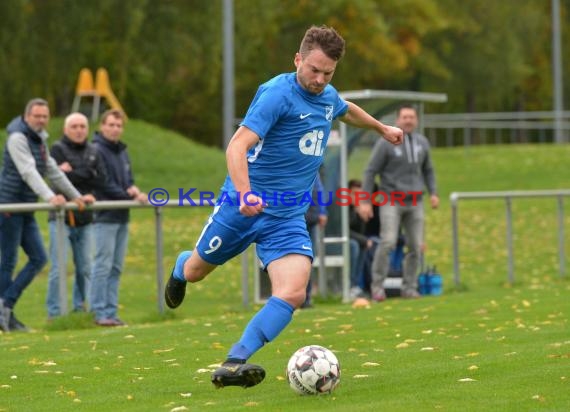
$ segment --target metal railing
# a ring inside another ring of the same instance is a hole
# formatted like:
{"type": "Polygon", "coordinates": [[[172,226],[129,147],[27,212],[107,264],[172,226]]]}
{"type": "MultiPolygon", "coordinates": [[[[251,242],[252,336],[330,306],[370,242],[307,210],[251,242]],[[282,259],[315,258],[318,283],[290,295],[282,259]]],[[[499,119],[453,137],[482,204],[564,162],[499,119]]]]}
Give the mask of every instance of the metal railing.
{"type": "Polygon", "coordinates": [[[480,144],[495,143],[495,144],[523,142],[534,142],[543,143],[556,141],[555,135],[558,130],[564,137],[563,142],[568,142],[568,135],[570,131],[570,111],[562,111],[558,117],[556,111],[530,111],[528,112],[490,112],[466,113],[426,114],[423,118],[423,126],[432,146],[453,146],[458,143],[468,146],[478,142],[480,144]],[[445,131],[444,136],[438,136],[437,130],[445,131]],[[457,130],[460,134],[459,139],[455,139],[457,130]]]}
{"type": "MultiPolygon", "coordinates": [[[[15,213],[42,211],[56,211],[56,223],[57,249],[59,276],[59,288],[60,310],[63,315],[68,314],[67,295],[67,263],[64,258],[67,245],[65,222],[65,212],[68,210],[78,210],[78,205],[72,202],[68,202],[65,206],[57,207],[47,203],[32,203],[0,204],[0,213],[10,212],[15,213]]],[[[119,209],[142,208],[155,208],[156,271],[157,299],[158,310],[161,314],[164,310],[164,305],[162,297],[162,293],[164,288],[163,252],[162,207],[199,207],[210,206],[197,199],[193,199],[194,205],[187,201],[180,203],[179,199],[171,199],[167,204],[158,207],[150,204],[145,204],[135,201],[98,201],[91,205],[87,205],[87,210],[100,210],[119,209]]],[[[244,302],[247,303],[248,297],[246,289],[244,292],[244,302]]]]}
{"type": "Polygon", "coordinates": [[[459,234],[458,211],[458,204],[460,200],[489,199],[504,199],[506,210],[506,237],[508,256],[508,279],[509,283],[513,283],[515,278],[514,267],[513,235],[512,212],[512,200],[516,198],[536,198],[553,197],[557,198],[558,243],[559,265],[560,276],[562,277],[566,275],[564,219],[564,207],[563,198],[570,196],[570,190],[566,189],[559,190],[510,191],[482,192],[454,192],[450,194],[452,218],[453,260],[454,282],[457,288],[460,284],[459,255],[459,234]]]}

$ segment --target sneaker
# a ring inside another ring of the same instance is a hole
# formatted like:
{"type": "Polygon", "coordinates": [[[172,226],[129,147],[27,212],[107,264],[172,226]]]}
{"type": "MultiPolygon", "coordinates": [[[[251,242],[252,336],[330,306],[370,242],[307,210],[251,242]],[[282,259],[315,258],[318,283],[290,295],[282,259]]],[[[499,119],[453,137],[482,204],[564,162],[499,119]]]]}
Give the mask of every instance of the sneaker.
{"type": "Polygon", "coordinates": [[[374,300],[376,302],[381,302],[385,300],[386,300],[386,294],[384,289],[376,289],[372,291],[372,300],[374,300]]]}
{"type": "Polygon", "coordinates": [[[11,317],[11,314],[12,310],[6,306],[4,304],[4,300],[0,298],[0,329],[4,332],[9,332],[10,330],[9,322],[11,317]]]}
{"type": "Polygon", "coordinates": [[[127,324],[120,319],[118,318],[112,318],[111,320],[114,324],[114,326],[127,326],[127,324]]]}
{"type": "Polygon", "coordinates": [[[411,299],[416,299],[421,297],[421,296],[418,291],[417,291],[413,289],[407,289],[409,290],[402,291],[401,296],[402,298],[411,299]]]}
{"type": "Polygon", "coordinates": [[[257,365],[242,363],[224,362],[212,375],[211,380],[216,388],[222,388],[226,386],[240,386],[244,388],[255,386],[263,380],[265,376],[265,370],[261,367],[257,365]]]}
{"type": "Polygon", "coordinates": [[[9,319],[9,327],[10,331],[15,331],[26,332],[30,331],[28,330],[30,329],[15,317],[13,310],[9,319]]]}
{"type": "Polygon", "coordinates": [[[115,322],[115,320],[114,319],[106,318],[100,318],[102,319],[95,320],[95,324],[99,326],[108,327],[120,326],[115,322]]]}
{"type": "Polygon", "coordinates": [[[349,296],[350,300],[354,301],[356,299],[364,296],[364,293],[362,289],[358,286],[354,286],[350,288],[349,292],[349,296]]]}
{"type": "Polygon", "coordinates": [[[186,261],[191,255],[192,251],[185,251],[180,253],[177,259],[174,267],[166,285],[164,295],[167,306],[173,309],[179,306],[183,302],[185,295],[187,282],[178,280],[174,277],[174,273],[183,273],[183,266],[186,261]]]}

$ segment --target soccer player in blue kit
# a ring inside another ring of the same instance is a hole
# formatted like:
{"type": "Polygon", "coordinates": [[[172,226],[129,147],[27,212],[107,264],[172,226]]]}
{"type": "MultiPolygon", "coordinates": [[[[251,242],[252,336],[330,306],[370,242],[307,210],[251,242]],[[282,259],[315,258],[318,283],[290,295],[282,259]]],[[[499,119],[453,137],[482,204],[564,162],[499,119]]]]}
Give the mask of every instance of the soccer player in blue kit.
{"type": "Polygon", "coordinates": [[[294,310],[304,302],[313,258],[311,243],[304,218],[309,203],[302,200],[307,193],[311,194],[313,184],[322,161],[333,120],[337,118],[355,127],[372,129],[394,144],[402,143],[403,133],[399,128],[384,125],[355,104],[342,100],[330,83],[338,62],[344,54],[345,41],[333,28],[313,26],[307,30],[294,59],[296,72],[279,75],[260,86],[242,122],[229,143],[226,153],[228,175],[222,188],[222,193],[197,242],[194,250],[180,253],[165,289],[165,301],[170,308],[175,308],[181,304],[185,296],[187,282],[194,283],[202,280],[218,266],[244,251],[252,243],[256,243],[257,254],[271,281],[272,295],[247,325],[239,341],[232,346],[224,363],[211,375],[215,387],[234,386],[251,387],[261,382],[266,374],[261,366],[247,363],[248,359],[266,343],[275,339],[291,320],[294,310]]]}

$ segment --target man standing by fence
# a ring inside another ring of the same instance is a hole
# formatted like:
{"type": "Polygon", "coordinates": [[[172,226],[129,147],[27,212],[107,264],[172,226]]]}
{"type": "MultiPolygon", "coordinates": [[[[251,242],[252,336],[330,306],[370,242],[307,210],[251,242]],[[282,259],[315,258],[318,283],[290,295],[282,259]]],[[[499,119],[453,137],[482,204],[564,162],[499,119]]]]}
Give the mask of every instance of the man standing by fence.
{"type": "MultiPolygon", "coordinates": [[[[56,195],[44,181],[44,177],[48,178],[53,186],[83,207],[85,202],[91,202],[93,197],[82,197],[59,168],[47,149],[46,143],[48,135],[45,129],[49,121],[50,114],[47,101],[37,98],[29,101],[25,109],[24,115],[16,118],[8,126],[8,136],[3,155],[3,167],[0,173],[0,204],[17,203],[36,203],[39,197],[53,205],[60,206],[66,204],[66,198],[62,195],[56,195]]],[[[15,317],[13,309],[24,290],[47,263],[47,257],[39,229],[33,212],[0,214],[0,328],[3,332],[28,329],[15,317]],[[18,249],[21,245],[29,260],[13,280],[12,275],[17,263],[18,249]]]]}
{"type": "MultiPolygon", "coordinates": [[[[95,255],[91,279],[90,298],[91,310],[95,316],[95,323],[100,326],[121,326],[125,324],[118,318],[118,294],[119,282],[125,258],[128,241],[129,209],[112,210],[101,210],[96,212],[94,221],[95,255]]],[[[122,136],[125,116],[120,110],[108,110],[101,115],[100,131],[95,133],[93,143],[97,149],[105,169],[106,181],[104,186],[95,192],[98,200],[136,200],[142,203],[147,202],[147,195],[143,193],[135,186],[126,144],[120,140],[122,136]]]]}
{"type": "MultiPolygon", "coordinates": [[[[94,146],[87,141],[89,126],[87,117],[81,113],[72,113],[64,119],[64,136],[52,146],[51,151],[52,156],[60,168],[80,193],[87,195],[94,193],[95,187],[102,187],[105,182],[105,173],[100,159],[94,146]]],[[[66,237],[70,242],[75,270],[75,278],[72,296],[73,312],[86,311],[87,293],[88,285],[91,269],[91,256],[93,212],[89,210],[81,211],[67,210],[65,218],[66,237]]],[[[50,252],[51,267],[49,272],[47,297],[46,302],[49,320],[60,315],[59,276],[59,265],[66,265],[66,257],[62,262],[58,262],[57,234],[56,227],[55,212],[50,212],[49,218],[50,252]]]]}
{"type": "MultiPolygon", "coordinates": [[[[372,270],[372,298],[376,301],[386,300],[386,294],[383,285],[390,269],[390,253],[396,248],[400,224],[403,226],[408,252],[404,261],[402,289],[402,297],[415,298],[420,296],[417,290],[417,274],[423,239],[424,217],[422,194],[426,185],[430,195],[431,208],[437,208],[439,204],[436,188],[435,174],[431,160],[429,143],[425,136],[415,132],[418,124],[417,110],[412,106],[404,105],[398,109],[396,123],[405,133],[404,143],[400,146],[394,146],[381,139],[377,141],[364,174],[363,186],[364,192],[373,193],[375,177],[379,175],[381,180],[379,189],[389,195],[390,201],[380,207],[380,243],[375,252],[372,270]],[[407,193],[401,204],[391,194],[407,193]]],[[[358,211],[362,218],[367,220],[373,217],[372,203],[368,201],[360,204],[358,211]]]]}

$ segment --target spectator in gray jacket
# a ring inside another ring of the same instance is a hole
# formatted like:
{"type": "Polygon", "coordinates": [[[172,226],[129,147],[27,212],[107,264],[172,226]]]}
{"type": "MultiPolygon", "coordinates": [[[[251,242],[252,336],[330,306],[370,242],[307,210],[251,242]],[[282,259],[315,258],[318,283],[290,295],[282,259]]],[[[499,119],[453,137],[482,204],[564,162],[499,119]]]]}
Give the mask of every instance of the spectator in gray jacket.
{"type": "MultiPolygon", "coordinates": [[[[363,189],[367,192],[372,192],[376,176],[380,176],[380,191],[384,193],[379,200],[380,206],[380,243],[374,257],[372,272],[372,298],[376,301],[383,301],[386,297],[383,284],[389,270],[389,254],[396,246],[400,224],[402,225],[407,240],[408,252],[404,261],[402,289],[402,298],[416,298],[420,296],[417,290],[417,274],[423,241],[424,213],[422,195],[426,186],[430,196],[430,206],[435,209],[439,206],[434,169],[431,161],[429,143],[425,136],[415,132],[418,124],[417,110],[412,106],[404,105],[397,112],[396,125],[402,129],[405,134],[404,144],[396,147],[380,140],[376,143],[364,174],[363,189]]],[[[370,201],[359,204],[358,212],[363,219],[367,220],[373,217],[372,204],[370,201]]]]}
{"type": "MultiPolygon", "coordinates": [[[[8,126],[8,136],[3,155],[3,167],[0,173],[0,203],[36,203],[39,197],[53,205],[60,206],[66,204],[66,197],[54,193],[44,180],[46,176],[56,189],[83,207],[85,202],[90,203],[95,199],[90,195],[82,196],[70,182],[50,155],[46,143],[48,135],[45,129],[49,121],[49,109],[47,101],[37,98],[29,101],[22,116],[15,118],[8,126]]],[[[15,316],[13,310],[23,291],[47,263],[47,257],[39,229],[33,212],[0,213],[0,329],[5,332],[19,330],[24,331],[28,329],[15,316]],[[16,265],[20,245],[29,259],[14,279],[12,277],[16,265]]]]}

